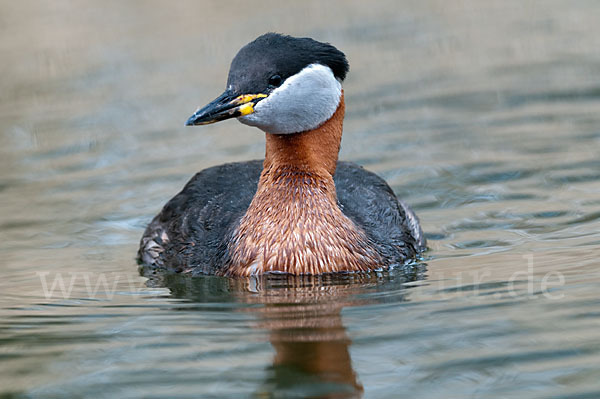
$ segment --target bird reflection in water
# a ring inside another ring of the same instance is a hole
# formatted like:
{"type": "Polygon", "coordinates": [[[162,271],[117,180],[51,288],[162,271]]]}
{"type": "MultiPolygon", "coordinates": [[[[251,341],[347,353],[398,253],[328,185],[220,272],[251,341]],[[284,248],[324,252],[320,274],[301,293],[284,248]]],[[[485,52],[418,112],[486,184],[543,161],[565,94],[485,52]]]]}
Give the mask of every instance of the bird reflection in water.
{"type": "Polygon", "coordinates": [[[246,297],[251,302],[261,303],[265,305],[256,309],[261,321],[259,325],[269,331],[269,340],[275,351],[273,363],[269,370],[269,377],[262,388],[265,397],[269,397],[269,392],[279,392],[283,395],[322,398],[341,398],[360,397],[363,389],[353,368],[349,349],[351,341],[343,324],[341,312],[345,306],[350,306],[352,301],[357,304],[352,297],[352,281],[332,281],[330,277],[323,285],[323,277],[304,277],[282,276],[277,279],[264,278],[259,281],[269,287],[256,290],[256,295],[246,297]]]}
{"type": "Polygon", "coordinates": [[[256,328],[267,332],[269,340],[275,351],[272,363],[267,370],[267,377],[257,389],[254,396],[258,398],[300,397],[305,398],[362,398],[363,388],[353,367],[350,351],[351,340],[343,323],[342,310],[350,307],[363,306],[382,301],[384,297],[374,294],[381,291],[399,293],[393,297],[395,302],[405,300],[403,286],[405,282],[423,278],[425,265],[409,266],[410,271],[362,274],[306,276],[278,275],[233,279],[219,277],[193,278],[177,275],[152,276],[148,284],[155,286],[165,286],[171,290],[172,296],[196,302],[230,302],[247,305],[236,307],[237,311],[251,312],[257,316],[256,328]]]}

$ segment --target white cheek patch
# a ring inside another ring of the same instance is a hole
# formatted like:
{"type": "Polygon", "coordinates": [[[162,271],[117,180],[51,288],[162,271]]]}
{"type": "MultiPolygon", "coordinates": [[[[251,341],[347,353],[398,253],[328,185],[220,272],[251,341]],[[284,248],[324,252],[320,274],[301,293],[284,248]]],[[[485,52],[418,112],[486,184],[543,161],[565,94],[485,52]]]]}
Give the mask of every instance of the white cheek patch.
{"type": "Polygon", "coordinates": [[[329,67],[318,64],[311,64],[303,69],[298,73],[288,78],[280,87],[276,89],[265,99],[257,103],[252,114],[238,118],[242,123],[260,128],[266,132],[276,134],[285,134],[296,133],[314,129],[318,127],[328,120],[335,113],[340,101],[342,89],[341,83],[337,80],[329,67]]]}

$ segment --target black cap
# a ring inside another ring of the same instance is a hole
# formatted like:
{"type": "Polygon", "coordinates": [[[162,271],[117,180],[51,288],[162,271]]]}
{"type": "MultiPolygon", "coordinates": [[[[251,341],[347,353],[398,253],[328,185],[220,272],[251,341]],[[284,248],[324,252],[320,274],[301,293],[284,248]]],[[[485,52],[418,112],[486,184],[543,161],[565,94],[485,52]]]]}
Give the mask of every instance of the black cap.
{"type": "Polygon", "coordinates": [[[350,67],[344,54],[332,45],[309,38],[300,38],[274,33],[266,33],[243,47],[234,58],[231,64],[227,85],[236,93],[265,93],[273,89],[273,82],[281,82],[300,71],[310,64],[320,64],[329,67],[337,79],[343,81],[350,67]]]}

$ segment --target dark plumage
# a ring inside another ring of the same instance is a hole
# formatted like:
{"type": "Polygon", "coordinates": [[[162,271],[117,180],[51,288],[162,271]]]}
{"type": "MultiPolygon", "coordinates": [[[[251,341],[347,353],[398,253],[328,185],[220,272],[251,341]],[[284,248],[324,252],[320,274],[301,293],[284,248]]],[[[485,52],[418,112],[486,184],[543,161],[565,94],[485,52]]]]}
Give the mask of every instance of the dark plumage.
{"type": "Polygon", "coordinates": [[[233,118],[264,130],[266,134],[265,160],[222,165],[201,171],[163,209],[150,224],[143,235],[138,256],[141,263],[151,267],[195,274],[204,273],[237,276],[246,276],[267,273],[316,274],[340,272],[358,272],[389,267],[409,260],[425,247],[425,240],[414,213],[396,197],[384,180],[354,164],[337,161],[342,136],[345,105],[341,82],[346,76],[348,65],[344,54],[329,44],[310,39],[267,33],[243,47],[233,59],[225,92],[189,118],[187,125],[202,125],[233,118]]]}
{"type": "Polygon", "coordinates": [[[241,94],[246,93],[262,93],[271,90],[269,79],[275,75],[279,75],[282,81],[299,72],[308,65],[315,63],[328,66],[340,81],[344,80],[349,69],[348,63],[344,54],[333,46],[327,43],[322,43],[309,38],[299,38],[273,33],[268,33],[259,37],[242,48],[234,58],[231,64],[227,84],[228,88],[235,93],[241,94]]]}
{"type": "MultiPolygon", "coordinates": [[[[168,269],[177,272],[188,271],[194,274],[214,274],[224,267],[230,255],[227,250],[233,231],[246,211],[256,191],[263,164],[261,160],[225,164],[206,169],[196,174],[187,184],[182,191],[169,201],[149,225],[144,234],[138,256],[141,262],[149,266],[168,269]],[[162,237],[169,237],[168,242],[163,242],[162,237]]],[[[425,247],[424,237],[412,210],[398,200],[388,184],[377,175],[351,162],[338,162],[334,177],[339,205],[345,215],[364,230],[370,240],[385,260],[383,267],[395,264],[402,264],[405,260],[413,257],[425,247]]]]}

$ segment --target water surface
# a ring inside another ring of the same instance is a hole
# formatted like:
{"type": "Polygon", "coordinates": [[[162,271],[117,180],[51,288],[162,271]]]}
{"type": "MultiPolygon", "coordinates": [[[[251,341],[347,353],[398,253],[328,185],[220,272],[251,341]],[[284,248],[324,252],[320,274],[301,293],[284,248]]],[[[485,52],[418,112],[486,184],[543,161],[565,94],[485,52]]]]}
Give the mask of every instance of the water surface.
{"type": "Polygon", "coordinates": [[[594,1],[427,1],[394,2],[201,2],[5,2],[0,5],[0,93],[0,398],[200,398],[282,397],[449,398],[600,398],[600,268],[597,260],[600,235],[600,9],[594,1]],[[140,277],[134,257],[144,226],[196,171],[215,164],[263,157],[264,139],[259,132],[233,121],[196,129],[182,127],[188,115],[222,91],[229,63],[238,48],[265,31],[277,31],[329,41],[347,53],[352,68],[344,86],[348,110],[341,156],[380,174],[419,214],[431,248],[420,263],[386,273],[342,278],[230,280],[212,277],[192,279],[177,276],[140,277]]]}

